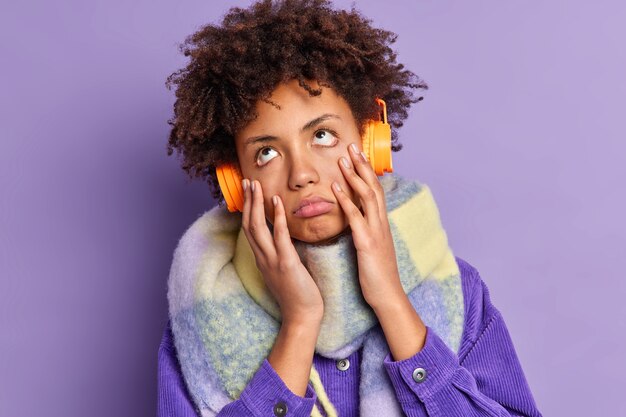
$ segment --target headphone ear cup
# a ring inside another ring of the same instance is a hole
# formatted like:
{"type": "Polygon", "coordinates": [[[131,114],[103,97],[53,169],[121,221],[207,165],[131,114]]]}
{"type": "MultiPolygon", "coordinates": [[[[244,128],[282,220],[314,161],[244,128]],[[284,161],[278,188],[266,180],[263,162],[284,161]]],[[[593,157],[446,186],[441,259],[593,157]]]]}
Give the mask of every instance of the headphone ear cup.
{"type": "Polygon", "coordinates": [[[362,138],[362,146],[365,154],[377,176],[382,176],[386,172],[393,172],[391,153],[391,132],[390,125],[382,121],[368,120],[365,131],[362,138]]]}
{"type": "Polygon", "coordinates": [[[242,176],[237,167],[232,164],[224,164],[216,167],[216,172],[220,189],[227,205],[227,207],[230,212],[243,211],[243,205],[244,197],[242,184],[242,176]]]}

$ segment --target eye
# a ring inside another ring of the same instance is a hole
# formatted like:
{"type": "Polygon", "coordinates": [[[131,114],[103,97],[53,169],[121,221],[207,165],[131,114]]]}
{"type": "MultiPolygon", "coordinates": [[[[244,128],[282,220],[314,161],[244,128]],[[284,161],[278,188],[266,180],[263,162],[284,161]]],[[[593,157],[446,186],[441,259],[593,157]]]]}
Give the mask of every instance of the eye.
{"type": "Polygon", "coordinates": [[[326,146],[332,146],[336,144],[338,140],[334,132],[328,129],[321,129],[317,131],[316,131],[313,138],[321,140],[326,146]]]}
{"type": "MultiPolygon", "coordinates": [[[[323,128],[316,131],[314,135],[313,139],[324,147],[331,147],[336,145],[339,141],[335,132],[329,129],[323,128]]],[[[261,167],[265,165],[279,153],[276,150],[270,147],[265,146],[260,148],[257,152],[255,158],[255,162],[257,166],[261,167]]]]}
{"type": "Polygon", "coordinates": [[[263,147],[258,150],[255,160],[255,161],[258,166],[262,166],[266,164],[267,162],[273,158],[274,154],[277,154],[276,150],[270,147],[263,147]]]}

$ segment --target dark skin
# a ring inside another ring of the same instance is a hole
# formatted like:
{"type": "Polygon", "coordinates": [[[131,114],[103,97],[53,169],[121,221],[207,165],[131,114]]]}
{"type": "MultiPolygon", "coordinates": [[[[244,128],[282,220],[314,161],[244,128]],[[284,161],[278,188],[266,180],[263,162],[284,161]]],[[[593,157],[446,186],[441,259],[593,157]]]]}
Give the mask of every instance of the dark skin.
{"type": "Polygon", "coordinates": [[[244,200],[242,226],[268,288],[279,304],[282,316],[282,327],[273,350],[268,359],[288,386],[297,394],[304,395],[309,375],[312,356],[324,310],[323,300],[315,282],[300,260],[291,239],[293,238],[312,243],[329,243],[343,233],[351,233],[357,253],[359,280],[363,296],[375,312],[384,332],[394,360],[407,359],[421,350],[426,339],[426,327],[411,304],[401,285],[383,189],[374,171],[362,152],[357,125],[346,102],[331,89],[325,88],[320,96],[311,97],[294,82],[279,84],[270,99],[281,106],[281,110],[261,101],[257,104],[258,117],[235,136],[240,168],[244,176],[244,200]],[[332,209],[326,213],[304,218],[294,215],[295,209],[302,198],[313,194],[321,196],[330,202],[332,209]],[[271,135],[274,139],[261,143],[262,148],[246,145],[248,139],[271,135]],[[320,116],[333,115],[306,130],[301,128],[320,116]],[[267,226],[266,220],[273,224],[273,235],[267,226]]]}

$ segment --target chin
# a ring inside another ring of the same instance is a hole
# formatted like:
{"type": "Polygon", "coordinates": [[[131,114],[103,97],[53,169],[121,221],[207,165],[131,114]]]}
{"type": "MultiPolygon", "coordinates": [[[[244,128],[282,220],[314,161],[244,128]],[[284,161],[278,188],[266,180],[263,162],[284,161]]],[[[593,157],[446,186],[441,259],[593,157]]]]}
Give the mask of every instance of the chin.
{"type": "Polygon", "coordinates": [[[332,243],[337,238],[345,233],[348,229],[348,222],[344,219],[328,219],[323,215],[316,219],[310,218],[303,222],[298,222],[298,225],[290,226],[291,236],[296,239],[307,243],[318,244],[332,243]]]}

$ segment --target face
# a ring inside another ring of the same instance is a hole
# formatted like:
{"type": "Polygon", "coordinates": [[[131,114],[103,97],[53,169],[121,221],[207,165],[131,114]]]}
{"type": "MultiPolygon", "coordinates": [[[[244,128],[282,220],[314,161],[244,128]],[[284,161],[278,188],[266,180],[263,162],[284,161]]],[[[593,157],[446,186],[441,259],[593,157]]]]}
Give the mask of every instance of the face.
{"type": "MultiPolygon", "coordinates": [[[[260,100],[255,106],[258,117],[234,135],[240,168],[244,178],[260,181],[262,187],[266,219],[273,223],[274,213],[271,197],[277,195],[281,198],[286,212],[286,220],[292,238],[311,243],[328,243],[347,230],[349,223],[331,188],[332,181],[337,181],[357,207],[361,207],[360,200],[349,186],[338,165],[340,156],[345,156],[349,161],[348,145],[354,142],[361,151],[362,147],[357,124],[346,101],[331,89],[322,86],[322,94],[312,97],[295,80],[279,85],[272,93],[270,100],[279,105],[280,109],[260,100]],[[317,196],[331,203],[326,205],[327,212],[319,214],[296,211],[302,200],[317,196]]],[[[321,87],[314,81],[309,81],[310,86],[317,89],[321,87]]]]}

